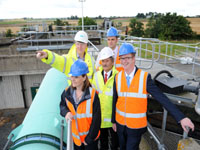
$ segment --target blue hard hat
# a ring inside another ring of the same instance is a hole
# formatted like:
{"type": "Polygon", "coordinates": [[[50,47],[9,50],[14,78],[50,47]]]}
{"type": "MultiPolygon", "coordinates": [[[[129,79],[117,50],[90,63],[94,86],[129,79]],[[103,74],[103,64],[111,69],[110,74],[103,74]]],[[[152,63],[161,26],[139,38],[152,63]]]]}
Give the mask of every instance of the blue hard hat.
{"type": "Polygon", "coordinates": [[[135,55],[136,51],[134,49],[133,45],[129,43],[123,43],[120,48],[119,51],[119,56],[124,55],[131,53],[134,53],[135,55]]]}
{"type": "Polygon", "coordinates": [[[109,30],[107,32],[107,37],[110,37],[119,36],[118,33],[117,29],[113,27],[109,28],[109,30]]]}
{"type": "Polygon", "coordinates": [[[89,72],[87,64],[82,60],[78,59],[78,60],[74,62],[70,69],[69,75],[74,76],[80,76],[88,73],[89,72]]]}

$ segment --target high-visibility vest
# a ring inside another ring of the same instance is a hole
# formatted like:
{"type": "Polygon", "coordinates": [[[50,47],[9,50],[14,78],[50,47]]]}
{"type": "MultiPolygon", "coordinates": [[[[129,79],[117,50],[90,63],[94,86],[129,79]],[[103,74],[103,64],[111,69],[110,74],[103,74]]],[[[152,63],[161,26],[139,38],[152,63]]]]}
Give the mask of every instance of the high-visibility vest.
{"type": "MultiPolygon", "coordinates": [[[[70,101],[66,99],[66,103],[70,111],[74,117],[72,120],[72,133],[73,141],[76,145],[81,146],[81,144],[85,141],[85,137],[88,135],[90,127],[92,122],[93,104],[95,93],[95,89],[90,88],[90,91],[91,99],[86,100],[80,103],[78,106],[76,110],[75,109],[73,105],[70,101]]],[[[96,138],[97,139],[99,137],[100,133],[100,130],[96,138]]]]}
{"type": "Polygon", "coordinates": [[[119,48],[118,46],[117,56],[115,60],[115,67],[119,72],[123,70],[123,68],[120,62],[119,53],[120,46],[119,48]]]}
{"type": "Polygon", "coordinates": [[[146,90],[147,84],[147,79],[148,73],[138,69],[128,89],[125,73],[126,72],[122,71],[116,75],[116,88],[118,96],[117,102],[116,105],[116,122],[122,125],[124,125],[130,128],[134,129],[143,128],[147,126],[147,120],[146,116],[147,108],[147,88],[146,90]]]}
{"type": "MultiPolygon", "coordinates": [[[[48,58],[46,59],[42,59],[43,62],[50,65],[61,72],[65,73],[68,79],[68,85],[71,85],[71,83],[69,75],[68,75],[70,71],[71,66],[77,59],[78,61],[76,49],[76,45],[74,43],[73,45],[69,51],[68,54],[64,55],[61,56],[57,54],[46,49],[42,50],[48,53],[48,58]]],[[[87,75],[89,79],[90,83],[92,83],[92,78],[95,71],[95,63],[93,58],[87,51],[88,48],[86,48],[85,53],[85,58],[84,60],[88,66],[89,72],[87,75]]]]}
{"type": "Polygon", "coordinates": [[[112,110],[113,92],[113,86],[114,78],[115,76],[118,72],[113,65],[112,72],[112,76],[108,78],[108,79],[105,85],[104,80],[102,75],[102,71],[103,69],[101,65],[99,68],[99,71],[94,74],[93,81],[92,83],[95,89],[97,90],[100,101],[101,111],[101,128],[107,128],[112,127],[111,118],[112,114],[112,110]]]}

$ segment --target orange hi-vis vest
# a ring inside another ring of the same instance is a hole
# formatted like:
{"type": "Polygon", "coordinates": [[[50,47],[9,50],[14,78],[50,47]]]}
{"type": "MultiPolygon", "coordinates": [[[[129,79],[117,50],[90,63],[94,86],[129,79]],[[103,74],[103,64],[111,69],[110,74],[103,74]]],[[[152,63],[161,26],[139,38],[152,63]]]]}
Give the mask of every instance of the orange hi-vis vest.
{"type": "Polygon", "coordinates": [[[117,56],[115,61],[115,65],[114,63],[116,69],[120,72],[121,70],[122,72],[123,68],[120,62],[119,53],[120,46],[119,48],[118,46],[117,56]]]}
{"type": "MultiPolygon", "coordinates": [[[[90,88],[90,91],[91,99],[86,100],[82,102],[78,105],[76,112],[75,109],[73,105],[70,101],[66,99],[66,102],[68,107],[70,111],[74,117],[72,120],[72,133],[73,141],[77,146],[81,146],[81,144],[85,141],[85,137],[88,135],[91,123],[92,123],[92,116],[93,108],[93,104],[95,93],[95,89],[90,88]]],[[[100,133],[100,130],[96,138],[97,139],[99,137],[100,133]]]]}
{"type": "Polygon", "coordinates": [[[128,128],[135,129],[143,128],[147,126],[147,119],[146,115],[147,109],[147,89],[146,91],[147,77],[148,73],[138,69],[128,89],[125,73],[124,71],[119,72],[116,76],[116,88],[118,96],[117,102],[116,105],[116,122],[122,125],[124,125],[128,127],[128,128]]]}

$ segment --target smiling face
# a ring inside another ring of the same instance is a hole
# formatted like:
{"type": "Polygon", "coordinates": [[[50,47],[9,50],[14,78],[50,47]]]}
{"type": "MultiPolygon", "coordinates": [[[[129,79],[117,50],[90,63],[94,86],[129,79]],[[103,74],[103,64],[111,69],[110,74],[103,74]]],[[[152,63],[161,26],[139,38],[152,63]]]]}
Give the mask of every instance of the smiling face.
{"type": "Polygon", "coordinates": [[[114,62],[113,58],[109,58],[101,60],[102,61],[102,65],[103,69],[105,72],[109,72],[112,68],[114,64],[114,62]]]}
{"type": "Polygon", "coordinates": [[[83,77],[82,75],[80,76],[72,76],[70,77],[72,86],[76,88],[78,88],[82,89],[82,88],[84,84],[85,79],[86,81],[86,76],[83,77]]]}
{"type": "Polygon", "coordinates": [[[124,69],[126,73],[131,73],[133,70],[135,66],[135,55],[131,53],[128,54],[120,56],[120,60],[121,64],[124,69]]]}
{"type": "Polygon", "coordinates": [[[115,37],[107,37],[107,41],[108,47],[109,47],[113,50],[116,48],[118,40],[118,38],[114,36],[115,37]]]}
{"type": "Polygon", "coordinates": [[[82,57],[84,54],[85,50],[87,47],[87,43],[78,42],[74,43],[76,44],[76,49],[79,56],[82,57]]]}

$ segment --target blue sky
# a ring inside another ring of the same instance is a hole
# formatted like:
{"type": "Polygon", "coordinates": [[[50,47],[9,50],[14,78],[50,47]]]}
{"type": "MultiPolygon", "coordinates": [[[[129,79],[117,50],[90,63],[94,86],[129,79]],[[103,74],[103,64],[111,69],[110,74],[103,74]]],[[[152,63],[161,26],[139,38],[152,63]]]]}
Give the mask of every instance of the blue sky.
{"type": "MultiPolygon", "coordinates": [[[[193,16],[200,15],[200,0],[153,0],[149,1],[149,0],[94,0],[86,0],[83,3],[83,15],[90,17],[96,17],[100,15],[104,17],[115,16],[134,16],[140,13],[156,12],[161,13],[171,12],[172,13],[176,12],[178,15],[189,16],[193,16]]],[[[0,19],[25,18],[23,17],[44,18],[55,18],[75,16],[82,17],[82,9],[80,0],[0,0],[0,19]]]]}

